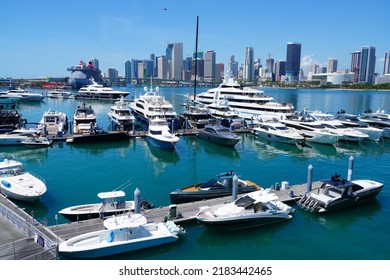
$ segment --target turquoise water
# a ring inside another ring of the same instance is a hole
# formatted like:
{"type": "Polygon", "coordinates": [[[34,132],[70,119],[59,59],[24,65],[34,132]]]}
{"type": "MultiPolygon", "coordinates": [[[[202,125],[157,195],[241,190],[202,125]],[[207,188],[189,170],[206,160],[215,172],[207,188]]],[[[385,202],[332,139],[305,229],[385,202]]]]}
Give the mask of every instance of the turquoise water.
{"type": "MultiPolygon", "coordinates": [[[[154,260],[193,259],[348,259],[390,259],[390,245],[388,241],[390,234],[390,192],[387,185],[390,180],[390,141],[386,140],[379,143],[368,142],[361,145],[339,144],[335,147],[316,145],[301,148],[266,142],[250,134],[244,134],[234,149],[213,145],[193,136],[181,137],[175,153],[159,150],[149,145],[146,140],[139,138],[117,143],[72,145],[65,143],[55,143],[51,148],[31,149],[19,147],[0,147],[0,159],[15,157],[24,163],[26,169],[40,175],[46,180],[48,191],[37,204],[18,203],[39,220],[46,221],[49,225],[68,222],[59,215],[57,222],[54,215],[61,209],[72,205],[96,202],[98,192],[112,190],[129,181],[132,185],[125,189],[128,199],[132,200],[134,189],[139,188],[142,197],[154,203],[156,207],[169,205],[169,192],[177,188],[207,180],[218,173],[233,170],[240,174],[241,178],[253,181],[266,188],[277,182],[288,181],[290,185],[306,182],[308,165],[313,165],[313,179],[318,180],[338,173],[347,178],[349,156],[355,157],[353,178],[368,178],[384,182],[385,188],[372,203],[323,216],[314,215],[297,208],[292,220],[265,227],[226,233],[216,232],[194,222],[183,224],[188,234],[177,243],[139,252],[120,255],[112,259],[150,259],[154,260]]],[[[343,109],[351,113],[360,113],[367,109],[390,108],[390,92],[371,91],[264,89],[266,93],[274,97],[278,102],[292,102],[297,111],[305,108],[333,112],[343,109]]],[[[31,122],[38,122],[44,111],[49,109],[63,111],[71,119],[75,108],[81,101],[47,99],[39,104],[23,104],[17,109],[31,122]]],[[[192,88],[177,88],[161,87],[161,93],[173,103],[178,113],[184,111],[181,105],[192,92],[192,88]]],[[[109,129],[109,121],[107,116],[111,103],[92,101],[87,103],[96,110],[99,126],[109,129]]],[[[130,98],[143,92],[142,88],[129,87],[130,98]]]]}

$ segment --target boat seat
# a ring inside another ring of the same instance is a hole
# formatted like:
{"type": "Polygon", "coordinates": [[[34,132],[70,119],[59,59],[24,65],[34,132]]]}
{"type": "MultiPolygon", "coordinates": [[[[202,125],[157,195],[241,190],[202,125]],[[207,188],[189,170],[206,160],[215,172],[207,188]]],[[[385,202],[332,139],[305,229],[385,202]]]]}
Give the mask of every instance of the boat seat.
{"type": "Polygon", "coordinates": [[[115,235],[114,231],[111,231],[109,235],[107,236],[106,240],[109,244],[110,243],[114,241],[114,237],[115,235]]]}

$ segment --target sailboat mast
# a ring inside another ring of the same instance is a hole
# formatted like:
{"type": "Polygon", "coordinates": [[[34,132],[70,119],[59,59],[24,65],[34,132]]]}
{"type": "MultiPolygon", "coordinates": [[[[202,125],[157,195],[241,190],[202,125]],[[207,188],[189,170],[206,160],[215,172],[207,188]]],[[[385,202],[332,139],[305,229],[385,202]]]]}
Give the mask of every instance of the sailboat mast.
{"type": "Polygon", "coordinates": [[[198,28],[199,16],[197,16],[196,29],[196,36],[195,53],[195,67],[194,84],[194,101],[196,100],[196,96],[197,78],[197,64],[198,46],[198,28]]]}

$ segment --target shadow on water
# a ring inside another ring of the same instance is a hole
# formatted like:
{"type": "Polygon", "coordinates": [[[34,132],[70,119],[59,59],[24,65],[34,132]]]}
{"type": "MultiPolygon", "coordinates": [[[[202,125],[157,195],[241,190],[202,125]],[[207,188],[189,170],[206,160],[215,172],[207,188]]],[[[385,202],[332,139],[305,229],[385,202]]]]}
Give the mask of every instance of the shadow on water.
{"type": "Polygon", "coordinates": [[[222,156],[233,159],[238,159],[240,158],[240,154],[235,147],[231,147],[220,145],[213,143],[210,142],[204,139],[198,138],[197,137],[198,146],[199,148],[203,148],[203,149],[208,155],[221,156],[222,156]]]}
{"type": "Polygon", "coordinates": [[[148,146],[151,156],[152,154],[153,159],[157,161],[161,161],[165,163],[173,163],[174,166],[180,159],[178,150],[173,150],[173,151],[161,149],[155,146],[145,139],[146,145],[148,146]]]}
{"type": "Polygon", "coordinates": [[[97,155],[102,154],[107,151],[110,150],[121,149],[125,149],[129,148],[132,143],[134,146],[134,141],[136,141],[135,139],[132,139],[128,140],[119,141],[111,142],[93,143],[71,144],[66,143],[68,144],[66,145],[70,146],[70,150],[76,150],[82,152],[84,152],[91,155],[97,155]]]}

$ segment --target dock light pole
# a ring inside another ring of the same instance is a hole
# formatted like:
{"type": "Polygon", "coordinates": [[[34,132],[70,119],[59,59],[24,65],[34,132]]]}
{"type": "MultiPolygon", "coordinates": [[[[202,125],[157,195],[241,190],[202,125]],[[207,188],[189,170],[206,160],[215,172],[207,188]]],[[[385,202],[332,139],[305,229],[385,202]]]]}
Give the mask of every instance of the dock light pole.
{"type": "Polygon", "coordinates": [[[140,194],[140,191],[137,187],[136,190],[134,192],[134,200],[135,212],[136,214],[140,214],[141,212],[140,194]]]}
{"type": "Polygon", "coordinates": [[[309,192],[312,190],[312,180],[313,166],[310,164],[308,167],[307,183],[307,186],[306,191],[309,192]]]}
{"type": "Polygon", "coordinates": [[[232,199],[233,201],[237,199],[238,193],[238,176],[236,175],[234,175],[232,179],[232,199]]]}
{"type": "Polygon", "coordinates": [[[348,175],[347,180],[350,181],[352,180],[353,169],[354,163],[354,157],[352,156],[350,156],[349,160],[348,171],[348,175]]]}

